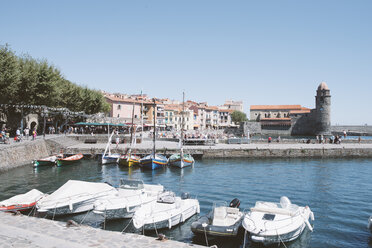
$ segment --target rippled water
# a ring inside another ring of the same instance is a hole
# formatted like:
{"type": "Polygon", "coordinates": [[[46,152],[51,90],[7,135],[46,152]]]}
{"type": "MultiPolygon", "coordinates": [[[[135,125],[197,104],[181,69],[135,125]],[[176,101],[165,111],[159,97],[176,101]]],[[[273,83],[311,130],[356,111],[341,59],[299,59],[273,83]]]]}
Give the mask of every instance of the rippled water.
{"type": "MultiPolygon", "coordinates": [[[[229,202],[236,197],[241,200],[241,209],[252,207],[257,200],[278,202],[281,196],[285,195],[294,203],[300,205],[309,205],[315,215],[314,232],[306,231],[297,241],[287,244],[288,247],[372,247],[371,235],[366,227],[368,218],[372,213],[372,159],[366,159],[288,160],[250,160],[246,159],[208,160],[198,160],[194,167],[181,170],[177,168],[167,168],[155,171],[142,171],[137,168],[130,169],[113,165],[105,166],[98,165],[97,161],[87,160],[82,161],[78,164],[59,168],[42,168],[34,170],[31,166],[16,169],[0,174],[0,200],[5,199],[17,194],[36,188],[44,192],[54,191],[69,179],[73,179],[100,182],[106,181],[118,186],[120,178],[141,178],[146,183],[162,184],[168,189],[177,193],[188,192],[199,199],[202,215],[209,212],[214,202],[219,201],[229,202]]],[[[125,220],[103,222],[92,213],[59,218],[63,220],[74,219],[93,226],[113,230],[122,231],[129,221],[125,220]]],[[[182,225],[170,230],[160,231],[175,240],[205,244],[204,238],[195,238],[190,229],[191,224],[196,216],[182,225]]],[[[216,244],[220,247],[241,247],[243,242],[242,237],[235,239],[218,239],[210,241],[209,245],[216,244]]],[[[258,247],[248,242],[247,247],[258,247]]],[[[148,236],[156,233],[147,233],[148,236]]]]}

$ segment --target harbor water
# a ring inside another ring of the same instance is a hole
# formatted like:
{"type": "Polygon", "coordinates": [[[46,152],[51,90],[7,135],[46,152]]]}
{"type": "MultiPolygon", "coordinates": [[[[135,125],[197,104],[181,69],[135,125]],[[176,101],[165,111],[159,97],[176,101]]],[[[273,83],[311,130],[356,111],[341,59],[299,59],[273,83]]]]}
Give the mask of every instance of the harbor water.
{"type": "MultiPolygon", "coordinates": [[[[199,200],[201,209],[201,215],[207,214],[215,202],[224,201],[228,203],[234,198],[240,199],[241,203],[240,209],[248,209],[254,205],[256,201],[273,201],[278,202],[280,197],[285,195],[295,204],[303,206],[308,205],[315,214],[314,229],[312,233],[307,229],[299,239],[285,245],[289,247],[372,247],[372,237],[366,226],[369,217],[372,213],[372,159],[366,159],[295,159],[261,160],[247,159],[207,160],[196,160],[195,166],[183,169],[173,168],[166,168],[154,171],[143,171],[138,168],[128,168],[115,165],[101,165],[95,160],[84,160],[76,164],[63,167],[47,167],[34,169],[31,165],[11,170],[0,174],[0,200],[37,188],[41,191],[50,193],[62,186],[68,179],[82,180],[94,182],[108,182],[114,186],[118,186],[121,178],[141,179],[146,183],[161,184],[167,189],[177,193],[188,192],[199,200]]],[[[121,231],[127,226],[125,232],[133,232],[129,220],[104,221],[94,213],[90,212],[72,216],[57,217],[57,221],[73,219],[77,222],[108,230],[121,231]]],[[[191,223],[198,217],[194,216],[185,223],[170,230],[158,230],[171,239],[190,243],[206,244],[204,237],[195,237],[190,229],[191,223]]],[[[219,247],[242,247],[244,240],[243,235],[235,239],[219,239],[209,240],[208,245],[215,244],[219,247]]],[[[246,241],[246,247],[261,247],[246,241]]],[[[154,231],[145,235],[155,236],[154,231]]]]}

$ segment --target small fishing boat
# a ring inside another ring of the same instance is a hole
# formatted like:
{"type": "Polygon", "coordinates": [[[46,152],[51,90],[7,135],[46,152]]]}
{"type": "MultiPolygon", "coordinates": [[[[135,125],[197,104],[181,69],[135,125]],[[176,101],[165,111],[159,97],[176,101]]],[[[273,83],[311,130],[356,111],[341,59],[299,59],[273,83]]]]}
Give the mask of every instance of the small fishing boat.
{"type": "Polygon", "coordinates": [[[169,157],[169,164],[173,166],[175,166],[179,168],[182,168],[193,165],[194,163],[195,162],[193,157],[189,154],[188,154],[176,153],[178,154],[174,154],[169,157]]]}
{"type": "Polygon", "coordinates": [[[186,221],[190,217],[200,212],[200,208],[199,203],[197,199],[190,199],[188,193],[183,193],[181,197],[176,197],[173,192],[164,192],[158,195],[157,201],[153,201],[147,204],[142,205],[135,213],[133,217],[133,225],[136,229],[141,230],[156,230],[164,228],[168,228],[170,229],[175,226],[186,221]]]}
{"type": "Polygon", "coordinates": [[[106,183],[100,183],[79,181],[75,180],[69,180],[67,182],[54,192],[38,201],[36,206],[38,212],[42,213],[46,213],[49,215],[61,215],[79,213],[91,210],[93,209],[94,203],[96,200],[108,198],[118,194],[118,192],[115,188],[111,186],[106,183]]]}
{"type": "Polygon", "coordinates": [[[26,193],[17,195],[10,198],[6,200],[0,202],[0,212],[4,211],[5,212],[25,211],[28,210],[32,209],[36,204],[44,195],[43,193],[36,189],[32,189],[32,190],[26,193]]]}
{"type": "Polygon", "coordinates": [[[126,153],[128,154],[121,155],[119,161],[119,165],[127,166],[129,167],[137,165],[139,165],[140,161],[141,158],[138,156],[130,153],[126,153]]]}
{"type": "Polygon", "coordinates": [[[183,150],[183,146],[184,140],[183,142],[184,135],[183,130],[184,132],[184,111],[185,113],[184,105],[184,101],[185,95],[183,92],[183,100],[182,119],[181,131],[180,144],[180,153],[174,154],[170,156],[169,160],[169,164],[173,166],[175,166],[179,168],[182,168],[193,165],[194,163],[195,162],[193,157],[189,154],[184,154],[183,150]]]}
{"type": "MultiPolygon", "coordinates": [[[[103,164],[107,164],[118,163],[120,158],[120,154],[116,153],[111,153],[111,144],[112,138],[115,132],[115,129],[110,136],[108,138],[108,142],[105,149],[104,153],[102,155],[101,163],[103,164]]],[[[108,129],[109,131],[109,128],[108,129]]]]}
{"type": "Polygon", "coordinates": [[[94,204],[94,208],[93,212],[102,216],[106,219],[131,218],[136,210],[144,204],[148,203],[152,201],[156,201],[158,194],[164,191],[164,187],[161,185],[157,185],[145,184],[140,180],[125,180],[121,179],[120,185],[118,189],[118,195],[113,196],[110,198],[102,200],[97,200],[94,204]]]}
{"type": "Polygon", "coordinates": [[[68,165],[76,162],[82,159],[83,157],[84,156],[80,153],[78,154],[77,154],[70,156],[62,158],[57,158],[57,159],[56,163],[58,167],[62,166],[63,165],[68,165]]]}
{"type": "Polygon", "coordinates": [[[218,205],[214,204],[212,211],[208,214],[199,218],[199,219],[191,224],[191,229],[194,234],[200,235],[204,235],[218,237],[233,237],[237,236],[244,214],[239,209],[240,201],[236,198],[230,202],[229,206],[226,206],[226,203],[218,205]]]}
{"type": "MultiPolygon", "coordinates": [[[[168,159],[164,156],[156,153],[156,114],[154,114],[153,117],[153,148],[152,153],[144,157],[140,160],[140,164],[141,168],[145,169],[149,169],[153,170],[161,168],[167,165],[168,163],[168,159]]],[[[154,109],[156,109],[156,103],[155,99],[153,99],[154,103],[154,109]]]]}
{"type": "Polygon", "coordinates": [[[140,160],[140,166],[142,167],[140,168],[153,170],[161,168],[167,165],[168,161],[168,160],[165,156],[158,154],[151,154],[144,157],[140,160]]]}
{"type": "Polygon", "coordinates": [[[371,232],[372,232],[372,216],[370,216],[368,222],[368,227],[371,232]]]}
{"type": "Polygon", "coordinates": [[[255,205],[245,216],[243,220],[242,225],[249,234],[252,240],[252,241],[267,244],[288,242],[294,240],[300,236],[306,226],[307,226],[311,232],[313,229],[309,222],[309,218],[314,219],[314,215],[308,206],[304,207],[301,207],[291,203],[287,197],[284,196],[280,198],[280,203],[266,202],[258,201],[255,205]]]}
{"type": "Polygon", "coordinates": [[[60,154],[51,156],[41,159],[35,160],[33,161],[33,165],[34,167],[45,166],[51,166],[55,165],[57,159],[59,158],[63,158],[63,154],[60,154]]]}

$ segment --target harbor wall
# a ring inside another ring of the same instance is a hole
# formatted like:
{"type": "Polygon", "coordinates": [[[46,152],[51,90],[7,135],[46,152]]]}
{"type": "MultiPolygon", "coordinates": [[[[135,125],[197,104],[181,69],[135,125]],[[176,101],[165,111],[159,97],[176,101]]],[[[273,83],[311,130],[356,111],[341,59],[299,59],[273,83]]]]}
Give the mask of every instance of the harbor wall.
{"type": "MultiPolygon", "coordinates": [[[[298,148],[288,148],[284,149],[278,148],[233,148],[227,149],[225,148],[221,149],[205,147],[205,148],[184,149],[184,152],[192,155],[196,158],[362,158],[360,157],[368,158],[372,158],[372,148],[346,148],[342,147],[332,148],[306,148],[305,146],[298,148]]],[[[81,152],[87,157],[96,158],[100,156],[103,152],[103,149],[97,148],[68,148],[65,152],[73,154],[81,152]]],[[[157,153],[169,156],[180,151],[177,149],[157,149],[157,153]]],[[[137,149],[136,152],[139,155],[144,155],[149,154],[153,151],[150,149],[137,149]]]]}
{"type": "Polygon", "coordinates": [[[48,146],[44,140],[35,140],[37,141],[28,142],[10,146],[4,145],[0,148],[0,172],[28,164],[30,164],[34,160],[38,159],[42,157],[46,157],[49,155],[50,151],[48,146]]]}

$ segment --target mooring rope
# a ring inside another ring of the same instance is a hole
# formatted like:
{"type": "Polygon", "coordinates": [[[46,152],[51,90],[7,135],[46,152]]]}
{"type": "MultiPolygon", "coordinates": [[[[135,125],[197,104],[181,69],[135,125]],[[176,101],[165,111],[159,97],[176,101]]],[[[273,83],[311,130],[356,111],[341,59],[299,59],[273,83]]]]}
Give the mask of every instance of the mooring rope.
{"type": "Polygon", "coordinates": [[[103,230],[105,230],[106,216],[106,208],[104,212],[104,217],[103,230]]]}
{"type": "MultiPolygon", "coordinates": [[[[277,235],[278,237],[284,246],[286,248],[287,248],[287,247],[283,241],[278,233],[278,232],[276,229],[277,235]]],[[[280,246],[280,243],[279,244],[280,246]]]]}
{"type": "MultiPolygon", "coordinates": [[[[54,220],[57,206],[57,205],[56,203],[53,215],[52,220],[54,220]]],[[[47,216],[47,215],[46,214],[46,216],[47,216]]]]}
{"type": "Polygon", "coordinates": [[[244,237],[243,248],[245,248],[246,242],[246,236],[247,230],[245,230],[244,233],[244,237]]]}
{"type": "Polygon", "coordinates": [[[132,221],[133,219],[133,217],[132,217],[129,222],[126,226],[121,232],[122,233],[125,231],[132,221]]]}
{"type": "Polygon", "coordinates": [[[159,236],[156,225],[156,221],[155,223],[154,219],[153,217],[153,222],[155,229],[156,235],[159,236]]]}
{"type": "Polygon", "coordinates": [[[204,228],[205,239],[206,241],[206,245],[209,247],[207,236],[206,229],[205,225],[203,228],[204,228]]]}
{"type": "Polygon", "coordinates": [[[87,216],[91,211],[90,209],[89,212],[88,210],[84,217],[81,221],[80,223],[81,225],[87,216]]]}

